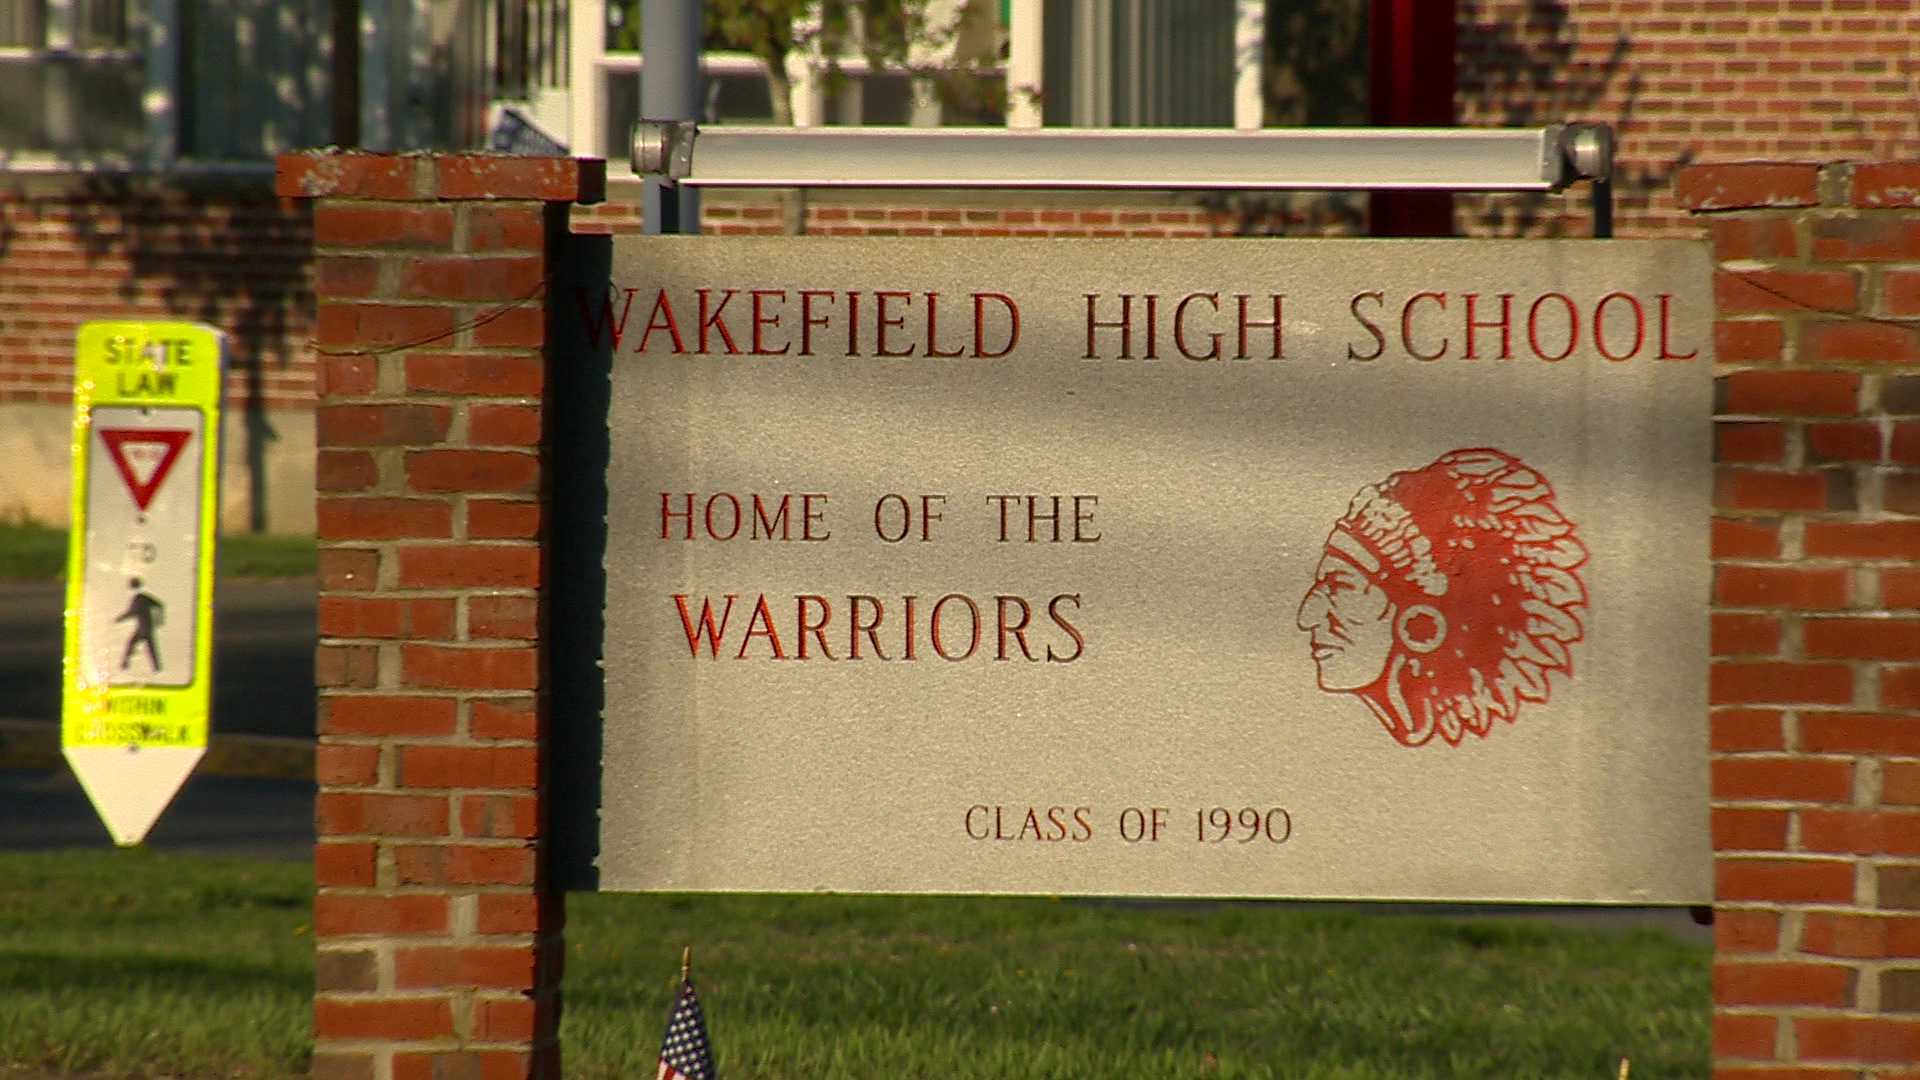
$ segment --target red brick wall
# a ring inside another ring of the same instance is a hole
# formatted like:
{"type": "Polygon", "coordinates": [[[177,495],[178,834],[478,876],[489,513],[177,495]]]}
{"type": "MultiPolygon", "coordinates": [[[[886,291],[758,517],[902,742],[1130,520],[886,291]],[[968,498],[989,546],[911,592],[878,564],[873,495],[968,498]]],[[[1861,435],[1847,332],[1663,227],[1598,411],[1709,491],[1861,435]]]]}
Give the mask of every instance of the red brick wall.
{"type": "Polygon", "coordinates": [[[1913,1078],[1920,1051],[1920,373],[1920,265],[1920,165],[1744,165],[1694,167],[1679,173],[1676,198],[1710,228],[1717,257],[1718,385],[1711,694],[1713,831],[1716,854],[1718,956],[1714,977],[1716,1075],[1723,1080],[1913,1078]]]}
{"type": "MultiPolygon", "coordinates": [[[[1621,236],[1671,234],[1689,229],[1684,210],[1671,193],[1672,176],[1686,163],[1759,159],[1896,159],[1920,156],[1920,5],[1904,0],[1458,0],[1457,121],[1468,126],[1532,125],[1570,120],[1610,122],[1619,140],[1616,231],[1621,236]]],[[[1586,235],[1585,195],[1541,198],[1461,198],[1457,215],[1463,230],[1477,234],[1527,232],[1586,235]]]]}
{"type": "Polygon", "coordinates": [[[103,319],[181,319],[206,322],[232,335],[227,400],[233,406],[312,408],[313,367],[307,347],[311,307],[311,225],[306,207],[274,197],[267,177],[142,179],[133,177],[16,174],[0,178],[0,402],[69,402],[75,334],[81,322],[103,319]]]}
{"type": "Polygon", "coordinates": [[[327,1080],[556,1077],[563,895],[550,883],[545,829],[548,461],[545,284],[567,204],[603,187],[597,162],[483,157],[387,157],[314,153],[281,159],[279,191],[313,200],[317,274],[319,599],[316,902],[315,1076],[327,1080]]]}
{"type": "MultiPolygon", "coordinates": [[[[1672,234],[1692,227],[1669,189],[1676,169],[1691,162],[1776,158],[1889,160],[1920,155],[1920,7],[1908,0],[1458,0],[1457,120],[1466,125],[1529,125],[1568,120],[1610,121],[1620,136],[1617,228],[1620,235],[1672,234]]],[[[304,209],[276,202],[259,180],[14,175],[0,181],[0,401],[66,401],[74,327],[86,318],[179,316],[203,320],[235,333],[237,363],[230,401],[310,408],[313,370],[305,350],[310,306],[310,236],[304,209]]],[[[806,230],[818,234],[1230,235],[1350,233],[1359,227],[1350,211],[1274,206],[1245,196],[1210,202],[1186,197],[1147,207],[1088,195],[1078,206],[1038,205],[1011,194],[1002,206],[953,207],[898,194],[860,206],[813,201],[806,230]]],[[[1589,216],[1584,188],[1571,195],[1458,199],[1460,228],[1469,233],[1586,234],[1589,216]]],[[[780,210],[766,200],[716,194],[707,200],[705,223],[711,233],[777,231],[780,210]]],[[[582,229],[637,230],[635,210],[612,204],[580,219],[582,229]]]]}

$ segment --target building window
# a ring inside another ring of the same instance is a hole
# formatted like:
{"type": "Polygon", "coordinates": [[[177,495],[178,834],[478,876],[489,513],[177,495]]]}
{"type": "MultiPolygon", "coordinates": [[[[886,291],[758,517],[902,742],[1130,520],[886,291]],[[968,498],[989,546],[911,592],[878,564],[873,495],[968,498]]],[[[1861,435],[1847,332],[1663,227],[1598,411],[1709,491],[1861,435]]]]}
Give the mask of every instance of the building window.
{"type": "Polygon", "coordinates": [[[145,35],[145,4],[135,0],[0,0],[0,158],[20,153],[70,158],[133,157],[141,151],[146,135],[142,98],[147,80],[140,43],[145,35]]]}

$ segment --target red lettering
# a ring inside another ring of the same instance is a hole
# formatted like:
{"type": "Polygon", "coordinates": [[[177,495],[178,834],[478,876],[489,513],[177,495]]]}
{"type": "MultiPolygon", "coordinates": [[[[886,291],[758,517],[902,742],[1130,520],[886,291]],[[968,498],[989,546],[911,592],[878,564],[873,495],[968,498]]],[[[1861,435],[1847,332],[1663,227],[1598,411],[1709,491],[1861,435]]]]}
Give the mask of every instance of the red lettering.
{"type": "Polygon", "coordinates": [[[763,310],[763,301],[768,297],[776,298],[783,304],[787,295],[785,290],[756,289],[750,291],[752,355],[783,355],[790,350],[790,343],[784,343],[775,351],[764,346],[763,328],[777,328],[779,324],[779,314],[766,315],[763,310]]]}
{"type": "Polygon", "coordinates": [[[1048,604],[1048,616],[1073,640],[1075,648],[1071,655],[1057,655],[1051,643],[1047,646],[1046,657],[1049,662],[1065,663],[1075,661],[1084,653],[1086,644],[1085,639],[1077,627],[1059,611],[1062,601],[1071,601],[1077,611],[1081,606],[1081,594],[1063,594],[1055,596],[1048,604]]]}
{"type": "Polygon", "coordinates": [[[1037,659],[1030,651],[1026,637],[1027,628],[1032,614],[1030,606],[1024,598],[1017,596],[1002,595],[996,597],[998,637],[996,660],[1008,660],[1007,640],[1010,634],[1017,643],[1023,656],[1030,661],[1037,659]],[[1009,605],[1017,607],[1019,615],[1017,622],[1009,622],[1009,605]]]}
{"type": "Polygon", "coordinates": [[[713,539],[723,541],[730,540],[739,533],[743,518],[741,505],[736,496],[724,492],[709,497],[705,505],[704,522],[707,535],[713,539]],[[723,535],[715,526],[715,507],[724,499],[730,507],[732,519],[730,529],[723,535]]]}
{"type": "Polygon", "coordinates": [[[973,358],[997,358],[1006,356],[1015,348],[1020,339],[1021,323],[1019,308],[1010,296],[1000,293],[972,293],[974,319],[973,358]],[[984,346],[984,304],[985,300],[995,300],[1006,310],[1008,317],[1008,335],[1005,345],[997,351],[988,352],[984,346]]]}
{"type": "Polygon", "coordinates": [[[1186,312],[1189,305],[1198,300],[1205,300],[1211,303],[1216,314],[1219,310],[1219,293],[1186,295],[1176,306],[1173,318],[1174,326],[1174,344],[1182,356],[1190,360],[1201,361],[1219,358],[1222,334],[1215,332],[1209,334],[1210,350],[1203,354],[1195,353],[1188,348],[1186,341],[1186,312]]]}
{"type": "Polygon", "coordinates": [[[789,539],[788,516],[790,496],[783,494],[777,502],[778,512],[769,520],[766,505],[759,494],[752,495],[753,525],[749,536],[753,539],[774,539],[776,527],[778,531],[777,539],[784,541],[789,539]]]}
{"type": "Polygon", "coordinates": [[[801,307],[801,340],[798,355],[805,356],[812,356],[812,329],[816,326],[826,326],[830,320],[825,317],[815,318],[812,313],[812,303],[815,299],[824,297],[831,302],[836,293],[828,290],[801,290],[799,294],[801,307]]]}
{"type": "Polygon", "coordinates": [[[1438,351],[1431,353],[1423,353],[1414,347],[1412,336],[1412,322],[1414,305],[1423,300],[1429,300],[1435,303],[1444,311],[1447,305],[1446,293],[1422,292],[1411,296],[1403,307],[1401,318],[1401,343],[1403,348],[1409,355],[1424,361],[1433,361],[1445,356],[1450,346],[1448,340],[1443,337],[1438,351]]]}
{"type": "Polygon", "coordinates": [[[861,638],[864,634],[875,655],[882,660],[888,659],[877,637],[877,632],[884,619],[884,607],[877,597],[857,594],[849,596],[849,613],[850,625],[849,654],[851,659],[861,659],[861,638]],[[861,611],[863,601],[872,605],[872,618],[870,622],[863,621],[861,611]]]}
{"type": "Polygon", "coordinates": [[[804,660],[809,658],[808,639],[811,634],[821,652],[828,660],[834,659],[825,637],[825,628],[831,619],[831,605],[825,597],[816,595],[798,595],[796,599],[796,620],[798,628],[798,658],[804,660]],[[820,606],[820,616],[817,622],[808,620],[808,607],[815,602],[820,606]]]}
{"type": "Polygon", "coordinates": [[[686,350],[666,291],[663,287],[657,293],[655,302],[636,352],[645,352],[652,333],[657,329],[663,329],[669,334],[673,344],[673,350],[676,355],[683,355],[686,350]]]}
{"type": "Polygon", "coordinates": [[[1272,348],[1268,359],[1284,359],[1282,312],[1284,296],[1280,294],[1270,294],[1273,318],[1269,321],[1252,320],[1249,316],[1248,303],[1250,296],[1236,293],[1237,309],[1238,346],[1235,359],[1248,359],[1248,331],[1252,328],[1266,328],[1272,331],[1272,348]]]}
{"type": "Polygon", "coordinates": [[[710,597],[703,597],[701,613],[698,620],[699,626],[697,631],[687,604],[688,597],[684,594],[675,594],[674,598],[689,646],[690,655],[697,658],[699,650],[699,641],[704,640],[713,659],[717,659],[718,643],[724,638],[726,626],[737,594],[728,594],[724,597],[726,602],[716,627],[712,610],[710,597]]]}
{"type": "Polygon", "coordinates": [[[1478,329],[1498,327],[1501,343],[1499,359],[1512,359],[1511,344],[1511,308],[1512,294],[1499,294],[1500,304],[1500,314],[1497,320],[1481,321],[1476,319],[1476,306],[1480,295],[1476,293],[1465,293],[1464,297],[1466,305],[1466,359],[1477,359],[1476,340],[1478,329]]]}
{"type": "Polygon", "coordinates": [[[1360,301],[1371,298],[1376,304],[1384,306],[1384,294],[1378,290],[1356,294],[1350,301],[1350,309],[1355,319],[1374,337],[1375,347],[1371,354],[1361,356],[1349,343],[1346,356],[1351,360],[1369,361],[1377,359],[1384,354],[1386,339],[1384,333],[1379,326],[1368,319],[1360,310],[1360,301]]]}
{"type": "Polygon", "coordinates": [[[1671,294],[1658,294],[1659,304],[1659,360],[1690,360],[1698,357],[1698,348],[1684,354],[1675,354],[1670,351],[1670,305],[1673,298],[1671,294]]]}
{"type": "Polygon", "coordinates": [[[942,351],[938,348],[937,313],[939,294],[935,292],[927,292],[926,337],[923,354],[929,357],[948,358],[960,357],[964,350],[942,351]]]}
{"type": "Polygon", "coordinates": [[[1025,840],[1030,831],[1035,840],[1044,840],[1044,836],[1041,836],[1041,819],[1033,811],[1033,807],[1027,807],[1027,820],[1020,823],[1020,839],[1025,840]]]}
{"type": "Polygon", "coordinates": [[[725,290],[719,304],[709,308],[709,302],[712,290],[705,288],[696,290],[699,301],[698,310],[699,322],[698,352],[703,355],[709,354],[709,331],[717,329],[721,338],[725,343],[727,354],[737,355],[740,351],[722,318],[722,314],[727,304],[736,294],[737,290],[731,289],[725,290]]]}
{"type": "Polygon", "coordinates": [[[963,594],[953,593],[942,597],[935,605],[930,618],[931,638],[935,652],[944,659],[951,661],[962,661],[972,656],[979,646],[982,628],[979,607],[971,598],[963,594]],[[942,631],[942,614],[947,605],[955,599],[965,604],[970,613],[970,639],[966,650],[956,655],[949,652],[944,646],[942,631]]]}
{"type": "Polygon", "coordinates": [[[765,594],[760,594],[737,655],[735,659],[744,659],[751,642],[756,635],[765,636],[772,651],[772,659],[785,660],[787,656],[778,636],[767,602],[765,594]]]}
{"type": "Polygon", "coordinates": [[[1121,349],[1119,359],[1132,359],[1131,294],[1119,294],[1120,306],[1120,318],[1116,321],[1099,320],[1095,317],[1096,303],[1101,294],[1085,294],[1087,311],[1086,324],[1086,349],[1083,359],[1098,359],[1095,349],[1095,333],[1101,329],[1119,329],[1121,349]]]}
{"type": "Polygon", "coordinates": [[[661,492],[661,539],[670,539],[669,527],[673,518],[678,517],[683,518],[685,523],[685,534],[683,538],[689,541],[693,539],[693,525],[692,520],[694,494],[689,492],[684,495],[685,509],[677,512],[672,509],[671,502],[672,495],[667,492],[661,492]]]}
{"type": "Polygon", "coordinates": [[[1645,339],[1646,331],[1644,307],[1637,298],[1628,293],[1616,291],[1608,294],[1599,301],[1595,309],[1593,319],[1594,325],[1593,330],[1596,347],[1607,360],[1614,362],[1626,361],[1639,353],[1645,339]],[[1625,300],[1632,309],[1634,321],[1633,343],[1630,349],[1617,355],[1608,349],[1605,322],[1608,305],[1617,300],[1625,300]]]}
{"type": "Polygon", "coordinates": [[[1577,306],[1570,296],[1553,291],[1537,298],[1529,308],[1527,319],[1527,332],[1529,347],[1537,358],[1553,363],[1569,357],[1576,347],[1579,336],[1579,316],[1577,306]],[[1558,300],[1565,310],[1568,325],[1566,344],[1557,354],[1549,354],[1542,345],[1539,334],[1539,320],[1541,307],[1550,300],[1558,300]]]}
{"type": "Polygon", "coordinates": [[[968,836],[973,839],[980,840],[990,839],[990,835],[983,831],[976,834],[974,824],[974,816],[976,812],[988,812],[991,808],[984,804],[977,804],[968,808],[965,817],[965,829],[968,836]]]}
{"type": "Polygon", "coordinates": [[[916,641],[917,633],[916,606],[917,596],[910,595],[903,597],[905,603],[904,636],[904,659],[912,661],[917,659],[916,641]]]}
{"type": "Polygon", "coordinates": [[[617,324],[613,319],[611,310],[612,300],[611,292],[603,297],[597,318],[590,309],[585,288],[576,288],[576,299],[584,327],[591,345],[597,348],[600,343],[600,338],[603,328],[609,334],[612,348],[618,348],[626,323],[632,300],[638,289],[632,288],[624,289],[625,296],[623,306],[617,324]]]}
{"type": "Polygon", "coordinates": [[[823,505],[829,497],[822,493],[801,493],[802,521],[802,540],[809,542],[825,541],[831,538],[831,533],[823,530],[817,536],[814,531],[814,526],[823,520],[824,508],[816,509],[813,501],[818,499],[823,505]]]}
{"type": "Polygon", "coordinates": [[[887,357],[903,357],[912,355],[913,351],[911,345],[900,351],[890,350],[887,343],[888,329],[905,326],[905,316],[889,317],[888,306],[890,300],[911,300],[911,293],[893,291],[875,291],[876,311],[876,342],[875,355],[887,357]]]}

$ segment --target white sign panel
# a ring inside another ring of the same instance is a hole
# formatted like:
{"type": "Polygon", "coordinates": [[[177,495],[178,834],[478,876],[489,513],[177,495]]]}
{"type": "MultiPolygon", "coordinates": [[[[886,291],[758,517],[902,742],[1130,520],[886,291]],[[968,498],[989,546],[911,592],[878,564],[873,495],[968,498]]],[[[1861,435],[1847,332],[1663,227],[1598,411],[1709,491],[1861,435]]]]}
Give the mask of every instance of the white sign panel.
{"type": "Polygon", "coordinates": [[[94,322],[82,326],[77,341],[73,443],[74,480],[68,569],[62,738],[64,752],[117,844],[140,843],[205,751],[209,720],[211,619],[220,401],[223,373],[221,338],[208,327],[182,323],[94,322]]]}
{"type": "Polygon", "coordinates": [[[1712,895],[1705,797],[1711,317],[1707,251],[1687,242],[738,240],[663,237],[619,242],[610,293],[569,304],[613,353],[601,875],[602,888],[1067,893],[1703,903],[1712,895]]]}
{"type": "Polygon", "coordinates": [[[199,409],[103,407],[94,410],[93,451],[89,456],[89,505],[85,539],[96,581],[85,597],[81,625],[83,663],[109,686],[188,686],[194,679],[199,500],[204,419],[199,409]]]}

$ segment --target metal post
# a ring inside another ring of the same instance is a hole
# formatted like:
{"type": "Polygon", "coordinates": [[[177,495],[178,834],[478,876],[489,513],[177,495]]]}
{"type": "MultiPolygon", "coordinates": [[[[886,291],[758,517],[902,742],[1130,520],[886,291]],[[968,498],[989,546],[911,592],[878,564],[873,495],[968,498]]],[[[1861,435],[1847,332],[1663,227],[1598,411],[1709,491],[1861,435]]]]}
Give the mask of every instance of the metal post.
{"type": "MultiPolygon", "coordinates": [[[[1372,0],[1369,21],[1371,67],[1369,110],[1374,124],[1391,127],[1448,128],[1454,126],[1455,52],[1455,0],[1372,0]]],[[[1375,236],[1450,236],[1454,231],[1452,196],[1443,190],[1375,191],[1371,198],[1371,234],[1375,236]]]]}
{"type": "Polygon", "coordinates": [[[330,135],[333,145],[345,148],[358,148],[361,143],[361,76],[362,54],[359,28],[361,11],[361,0],[332,0],[330,85],[331,93],[330,135]]]}
{"type": "MultiPolygon", "coordinates": [[[[639,113],[643,123],[650,121],[698,121],[701,110],[700,58],[702,35],[702,0],[643,0],[641,29],[643,49],[639,113]]],[[[698,192],[659,176],[647,176],[644,183],[643,206],[644,231],[650,234],[699,233],[698,192]]]]}
{"type": "Polygon", "coordinates": [[[1596,239],[1613,237],[1613,193],[1611,184],[1614,150],[1614,143],[1611,128],[1601,124],[1584,124],[1571,128],[1564,144],[1567,163],[1576,175],[1590,178],[1593,220],[1592,234],[1596,239]]]}

